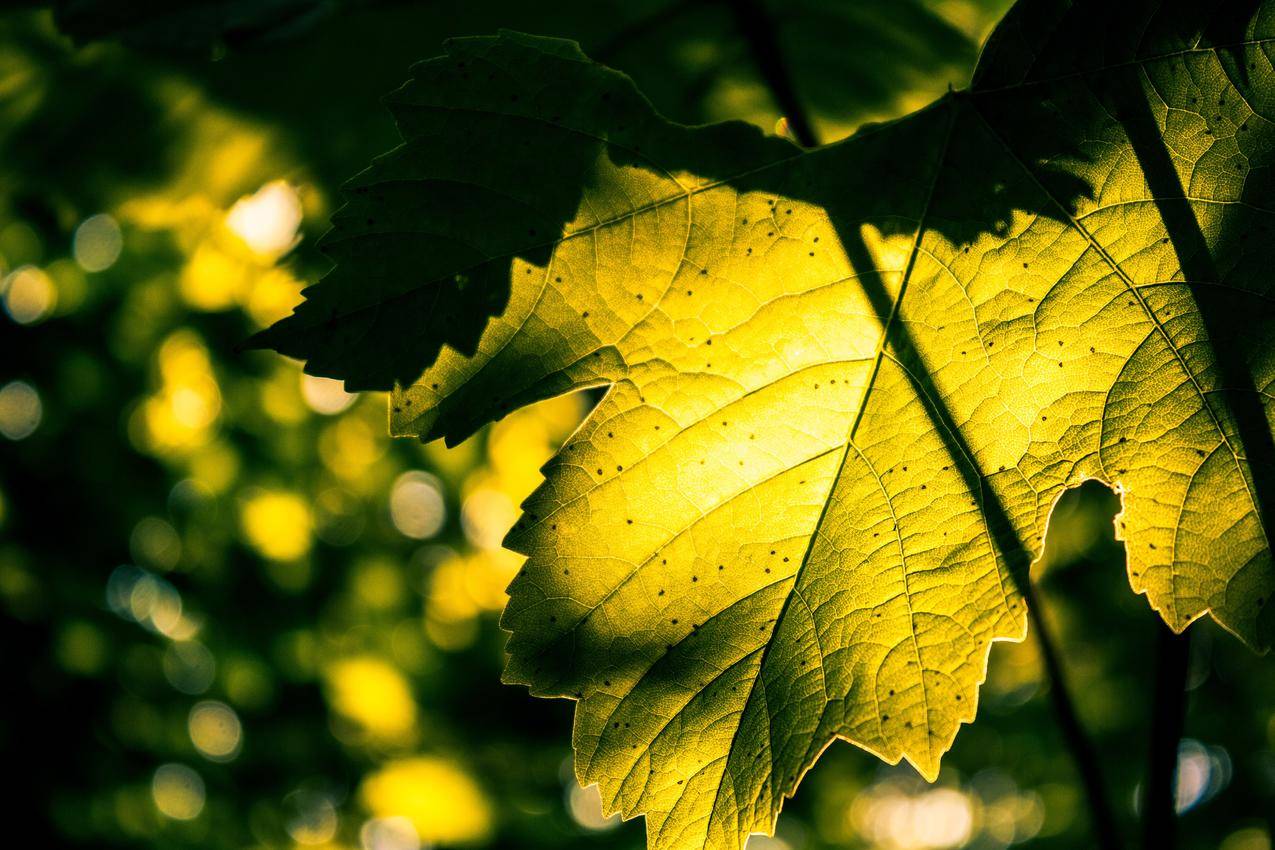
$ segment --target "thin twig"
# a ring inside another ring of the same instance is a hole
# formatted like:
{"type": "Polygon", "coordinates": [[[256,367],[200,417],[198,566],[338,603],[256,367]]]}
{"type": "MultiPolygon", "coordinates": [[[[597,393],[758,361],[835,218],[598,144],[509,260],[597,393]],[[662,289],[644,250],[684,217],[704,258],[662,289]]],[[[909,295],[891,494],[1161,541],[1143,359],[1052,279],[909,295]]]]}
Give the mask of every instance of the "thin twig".
{"type": "Polygon", "coordinates": [[[1039,648],[1049,683],[1049,696],[1059,730],[1085,790],[1094,834],[1099,846],[1105,850],[1117,850],[1121,845],[1118,828],[1109,801],[1106,785],[1092,741],[1084,729],[1076,710],[1053,638],[1044,618],[1040,604],[1029,582],[1024,582],[1020,589],[1023,593],[1031,629],[1039,648]]]}
{"type": "Polygon", "coordinates": [[[798,97],[775,34],[774,23],[764,9],[754,0],[729,0],[736,24],[749,47],[755,63],[779,109],[786,120],[795,140],[805,148],[819,146],[817,135],[798,97]]]}
{"type": "Polygon", "coordinates": [[[1162,622],[1158,614],[1153,614],[1156,620],[1157,636],[1154,699],[1151,710],[1152,725],[1147,776],[1142,806],[1143,847],[1158,850],[1172,850],[1175,843],[1176,809],[1176,778],[1179,748],[1184,728],[1186,700],[1186,686],[1189,663],[1189,633],[1176,634],[1162,622]]]}

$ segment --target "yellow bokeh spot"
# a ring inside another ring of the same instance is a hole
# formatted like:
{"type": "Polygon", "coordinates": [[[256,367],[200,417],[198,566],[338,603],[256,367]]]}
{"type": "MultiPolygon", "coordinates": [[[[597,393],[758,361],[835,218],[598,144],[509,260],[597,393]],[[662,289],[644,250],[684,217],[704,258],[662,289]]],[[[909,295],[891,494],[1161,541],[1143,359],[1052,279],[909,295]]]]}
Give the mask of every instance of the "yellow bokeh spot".
{"type": "Polygon", "coordinates": [[[307,503],[298,495],[281,491],[260,491],[249,496],[242,505],[241,520],[246,541],[264,557],[277,561],[293,561],[308,553],[312,540],[313,518],[307,503]]]}
{"type": "Polygon", "coordinates": [[[83,303],[89,291],[88,283],[83,269],[72,260],[62,258],[49,263],[45,270],[56,287],[56,309],[58,314],[65,314],[73,311],[83,303]]]}
{"type": "MultiPolygon", "coordinates": [[[[476,547],[483,550],[496,551],[500,549],[504,538],[518,518],[518,510],[515,502],[506,492],[494,487],[481,487],[468,494],[464,499],[461,512],[461,525],[467,539],[476,547]]],[[[492,479],[486,473],[480,473],[474,478],[492,479]]]]}
{"type": "Polygon", "coordinates": [[[188,733],[192,743],[203,756],[214,761],[229,761],[238,755],[242,742],[242,725],[235,711],[225,704],[217,701],[207,700],[196,704],[191,710],[188,717],[188,733]]]}
{"type": "Polygon", "coordinates": [[[1218,850],[1271,850],[1272,845],[1270,835],[1264,827],[1249,827],[1237,831],[1227,836],[1220,846],[1218,850]]]}
{"type": "Polygon", "coordinates": [[[315,412],[326,415],[333,415],[348,409],[358,398],[357,394],[347,393],[342,382],[334,379],[302,374],[300,384],[300,391],[307,405],[315,412]]]}
{"type": "Polygon", "coordinates": [[[604,815],[600,791],[596,783],[585,787],[573,782],[567,793],[567,808],[573,820],[582,827],[591,831],[605,831],[620,826],[621,818],[619,814],[604,815]]]}
{"type": "Polygon", "coordinates": [[[155,806],[163,815],[176,820],[192,820],[202,812],[205,802],[205,785],[199,774],[184,765],[170,763],[162,765],[155,771],[152,781],[152,796],[155,806]]]}
{"type": "Polygon", "coordinates": [[[203,101],[201,95],[179,81],[164,81],[162,98],[171,102],[174,118],[189,119],[187,157],[176,165],[176,174],[159,192],[132,197],[117,210],[122,221],[137,227],[170,233],[187,259],[178,277],[178,292],[189,307],[207,312],[243,308],[257,325],[264,327],[286,316],[299,299],[302,285],[288,270],[276,267],[278,259],[295,245],[303,216],[323,214],[324,201],[313,187],[298,188],[280,179],[268,182],[251,195],[241,195],[244,189],[255,184],[261,174],[284,168],[276,155],[283,147],[264,130],[203,101]]]}
{"type": "Polygon", "coordinates": [[[266,327],[288,316],[302,299],[301,294],[306,285],[284,268],[271,268],[260,273],[249,288],[244,306],[247,312],[258,327],[266,327]]]}
{"type": "Polygon", "coordinates": [[[402,817],[411,823],[422,842],[445,844],[475,842],[487,836],[491,827],[491,810],[485,795],[470,775],[453,762],[436,757],[422,756],[391,762],[365,778],[360,789],[360,798],[364,806],[377,818],[402,817]]]}
{"type": "Polygon", "coordinates": [[[188,460],[191,477],[211,493],[218,494],[226,492],[234,482],[239,473],[240,465],[239,456],[231,446],[220,441],[214,441],[196,451],[188,460]]]}
{"type": "Polygon", "coordinates": [[[1029,641],[1020,643],[1008,642],[999,642],[992,653],[994,662],[989,665],[985,689],[990,693],[1003,697],[1018,693],[1022,699],[1028,698],[1043,676],[1042,664],[1036,642],[1029,641]]]}
{"type": "Polygon", "coordinates": [[[301,422],[310,414],[298,388],[296,375],[297,369],[293,363],[281,363],[273,371],[269,378],[260,383],[261,406],[267,415],[275,421],[284,424],[296,424],[301,422]]]}
{"type": "Polygon", "coordinates": [[[911,794],[898,783],[885,782],[856,797],[849,813],[851,820],[860,836],[873,846],[898,850],[942,850],[964,846],[971,838],[981,813],[978,797],[947,787],[938,787],[911,794]]]}
{"type": "Polygon", "coordinates": [[[428,461],[430,468],[450,482],[458,482],[471,470],[481,462],[483,446],[479,437],[474,436],[453,447],[449,447],[441,440],[420,444],[421,452],[428,461]]]}
{"type": "Polygon", "coordinates": [[[3,298],[5,310],[14,321],[21,325],[31,325],[47,316],[53,311],[57,301],[57,291],[52,280],[44,271],[33,266],[24,266],[0,282],[0,294],[3,298]]]}
{"type": "Polygon", "coordinates": [[[84,220],[76,229],[72,245],[72,253],[79,266],[84,270],[90,272],[101,272],[112,266],[119,257],[123,246],[122,234],[118,224],[112,216],[104,213],[99,213],[84,220]]]}
{"type": "Polygon", "coordinates": [[[0,388],[0,435],[10,440],[19,440],[27,438],[38,428],[43,417],[43,405],[36,389],[24,381],[13,381],[0,388]]]}
{"type": "Polygon", "coordinates": [[[413,470],[404,473],[397,478],[391,490],[389,503],[391,520],[396,528],[405,536],[416,539],[425,539],[435,536],[442,528],[446,519],[446,509],[440,483],[433,475],[417,470],[413,470]]]}
{"type": "Polygon", "coordinates": [[[450,557],[439,564],[430,575],[427,617],[444,622],[454,622],[472,618],[483,612],[501,611],[507,601],[506,588],[525,560],[522,556],[505,549],[494,549],[463,556],[450,557]]]}
{"type": "Polygon", "coordinates": [[[5,310],[13,320],[20,324],[33,324],[48,316],[53,310],[56,304],[57,293],[51,278],[42,270],[33,266],[21,267],[0,281],[0,294],[5,310]]]}
{"type": "Polygon", "coordinates": [[[319,453],[325,465],[336,475],[358,489],[364,490],[374,483],[367,478],[368,471],[387,451],[387,440],[383,432],[383,425],[370,423],[366,416],[344,415],[325,428],[319,439],[319,453]]]}
{"type": "Polygon", "coordinates": [[[142,443],[152,452],[163,455],[187,453],[207,443],[221,410],[221,393],[213,373],[208,352],[197,335],[187,330],[179,330],[170,335],[160,347],[157,359],[161,385],[157,391],[142,403],[137,414],[140,418],[142,443]]]}
{"type": "MultiPolygon", "coordinates": [[[[15,267],[40,261],[44,248],[41,238],[32,226],[23,221],[14,221],[0,229],[0,258],[15,267]]],[[[5,95],[11,94],[11,89],[7,88],[13,78],[5,78],[5,95]]]]}
{"type": "Polygon", "coordinates": [[[488,465],[495,481],[484,484],[503,491],[516,505],[529,495],[542,480],[541,468],[557,449],[563,440],[579,423],[585,411],[582,395],[570,394],[549,399],[532,407],[517,411],[491,427],[487,443],[488,465]]]}
{"type": "Polygon", "coordinates": [[[56,645],[56,655],[61,666],[68,671],[83,675],[90,675],[98,673],[104,668],[107,658],[107,648],[103,635],[95,626],[83,621],[74,621],[64,625],[59,633],[56,645]]]}
{"type": "Polygon", "coordinates": [[[263,186],[253,195],[240,198],[226,215],[226,226],[255,254],[273,260],[294,246],[303,215],[302,203],[296,189],[285,180],[275,180],[263,186]]]}
{"type": "Polygon", "coordinates": [[[228,309],[236,304],[244,295],[248,287],[248,270],[242,261],[211,241],[198,246],[183,269],[179,279],[179,288],[184,300],[193,308],[206,311],[216,311],[228,309]]]}
{"type": "Polygon", "coordinates": [[[374,744],[401,744],[411,742],[416,732],[417,706],[406,679],[397,668],[380,658],[364,655],[338,660],[327,667],[324,677],[329,705],[339,717],[353,726],[358,734],[374,744]]]}
{"type": "Polygon", "coordinates": [[[222,664],[222,683],[229,700],[240,707],[250,709],[259,709],[268,704],[274,694],[274,683],[271,677],[271,671],[266,665],[254,658],[243,656],[232,656],[222,664]]]}
{"type": "Polygon", "coordinates": [[[457,620],[443,620],[432,617],[427,617],[424,624],[424,633],[433,644],[440,649],[447,651],[459,651],[472,646],[478,635],[478,622],[472,618],[457,620]]]}
{"type": "Polygon", "coordinates": [[[353,589],[358,599],[365,607],[373,609],[390,609],[397,605],[404,597],[406,588],[400,571],[393,561],[381,559],[371,559],[359,563],[353,571],[352,582],[353,589]]]}

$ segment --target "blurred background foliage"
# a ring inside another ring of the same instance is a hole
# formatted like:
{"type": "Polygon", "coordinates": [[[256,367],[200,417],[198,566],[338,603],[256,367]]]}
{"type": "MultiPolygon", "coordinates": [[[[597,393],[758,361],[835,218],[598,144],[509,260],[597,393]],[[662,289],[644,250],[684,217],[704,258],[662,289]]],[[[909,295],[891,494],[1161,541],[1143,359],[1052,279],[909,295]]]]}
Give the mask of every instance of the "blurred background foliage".
{"type": "MultiPolygon", "coordinates": [[[[0,14],[0,673],[5,689],[0,741],[11,768],[4,796],[11,830],[49,846],[192,848],[642,847],[642,825],[602,818],[596,792],[574,784],[569,758],[571,706],[500,685],[503,638],[496,621],[519,559],[498,546],[544,461],[579,421],[591,399],[568,396],[513,415],[452,450],[387,438],[383,397],[355,397],[273,355],[236,350],[250,333],[285,315],[326,265],[313,247],[346,179],[397,139],[379,99],[447,37],[509,28],[577,38],[593,56],[630,73],[663,112],[687,123],[742,118],[779,133],[785,128],[726,4],[714,0],[382,3],[327,0],[150,2],[63,0],[0,14]]],[[[962,731],[937,785],[843,744],[830,748],[787,809],[775,839],[753,838],[752,850],[1091,847],[1083,801],[1053,725],[1035,646],[997,644],[977,723],[962,731]]],[[[779,1],[764,4],[799,96],[825,140],[902,113],[967,80],[981,40],[1007,4],[1003,0],[779,1]]],[[[1116,497],[1095,485],[1068,495],[1056,512],[1038,579],[1088,726],[1099,744],[1123,827],[1133,835],[1148,727],[1154,617],[1129,590],[1111,527],[1116,497]]],[[[1235,641],[1204,621],[1194,631],[1189,711],[1178,776],[1184,847],[1268,850],[1275,811],[1275,676],[1235,641]]]]}

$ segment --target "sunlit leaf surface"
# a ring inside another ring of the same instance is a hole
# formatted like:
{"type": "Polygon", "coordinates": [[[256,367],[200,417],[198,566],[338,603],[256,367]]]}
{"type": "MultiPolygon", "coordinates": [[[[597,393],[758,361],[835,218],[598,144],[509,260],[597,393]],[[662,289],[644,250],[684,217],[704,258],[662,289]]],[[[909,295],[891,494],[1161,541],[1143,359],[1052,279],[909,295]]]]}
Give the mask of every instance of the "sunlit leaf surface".
{"type": "Polygon", "coordinates": [[[1025,573],[1061,491],[1094,477],[1121,489],[1130,583],[1178,630],[1206,612],[1259,650],[1272,640],[1270,510],[1272,383],[1270,261],[1271,13],[1255,3],[1164,12],[1100,4],[1025,3],[1009,16],[985,52],[972,89],[836,145],[807,152],[738,123],[690,129],[660,119],[623,76],[591,63],[570,43],[511,34],[454,42],[390,99],[406,143],[356,178],[326,246],[338,266],[262,341],[357,389],[392,389],[394,431],[455,442],[516,407],[586,386],[610,389],[553,462],[507,543],[530,558],[509,592],[510,678],[541,694],[576,698],[576,773],[600,788],[605,810],[646,814],[652,847],[737,847],[751,831],[770,831],[782,802],[829,741],[839,736],[933,777],[960,724],[973,718],[990,642],[1023,636],[1025,573]]]}

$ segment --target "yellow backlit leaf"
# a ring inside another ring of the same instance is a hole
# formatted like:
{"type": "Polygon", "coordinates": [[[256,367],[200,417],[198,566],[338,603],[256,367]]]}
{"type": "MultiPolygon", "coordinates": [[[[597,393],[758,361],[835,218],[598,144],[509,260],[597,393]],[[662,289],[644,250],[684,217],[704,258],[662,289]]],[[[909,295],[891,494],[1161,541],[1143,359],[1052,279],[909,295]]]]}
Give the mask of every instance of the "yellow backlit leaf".
{"type": "MultiPolygon", "coordinates": [[[[991,643],[1025,635],[1028,564],[1038,556],[1052,507],[1063,492],[1092,477],[1119,489],[1131,584],[1178,631],[1206,613],[1258,650],[1275,635],[1275,581],[1269,543],[1275,411],[1269,191],[1275,156],[1275,7],[1152,11],[1089,0],[1062,5],[1025,1],[1009,15],[984,51],[972,88],[834,145],[807,151],[738,123],[686,128],[660,118],[626,78],[591,62],[571,43],[513,34],[454,41],[389,99],[406,143],[355,178],[324,246],[337,264],[295,313],[258,339],[356,390],[391,389],[392,431],[455,443],[521,406],[584,388],[607,387],[602,400],[552,460],[505,544],[529,558],[510,588],[508,680],[575,701],[576,776],[599,789],[605,813],[645,814],[652,848],[740,848],[750,832],[770,832],[784,800],[832,739],[845,738],[893,763],[905,758],[931,779],[961,724],[973,720],[991,643]]],[[[927,795],[923,804],[963,810],[960,799],[927,795]]]]}

